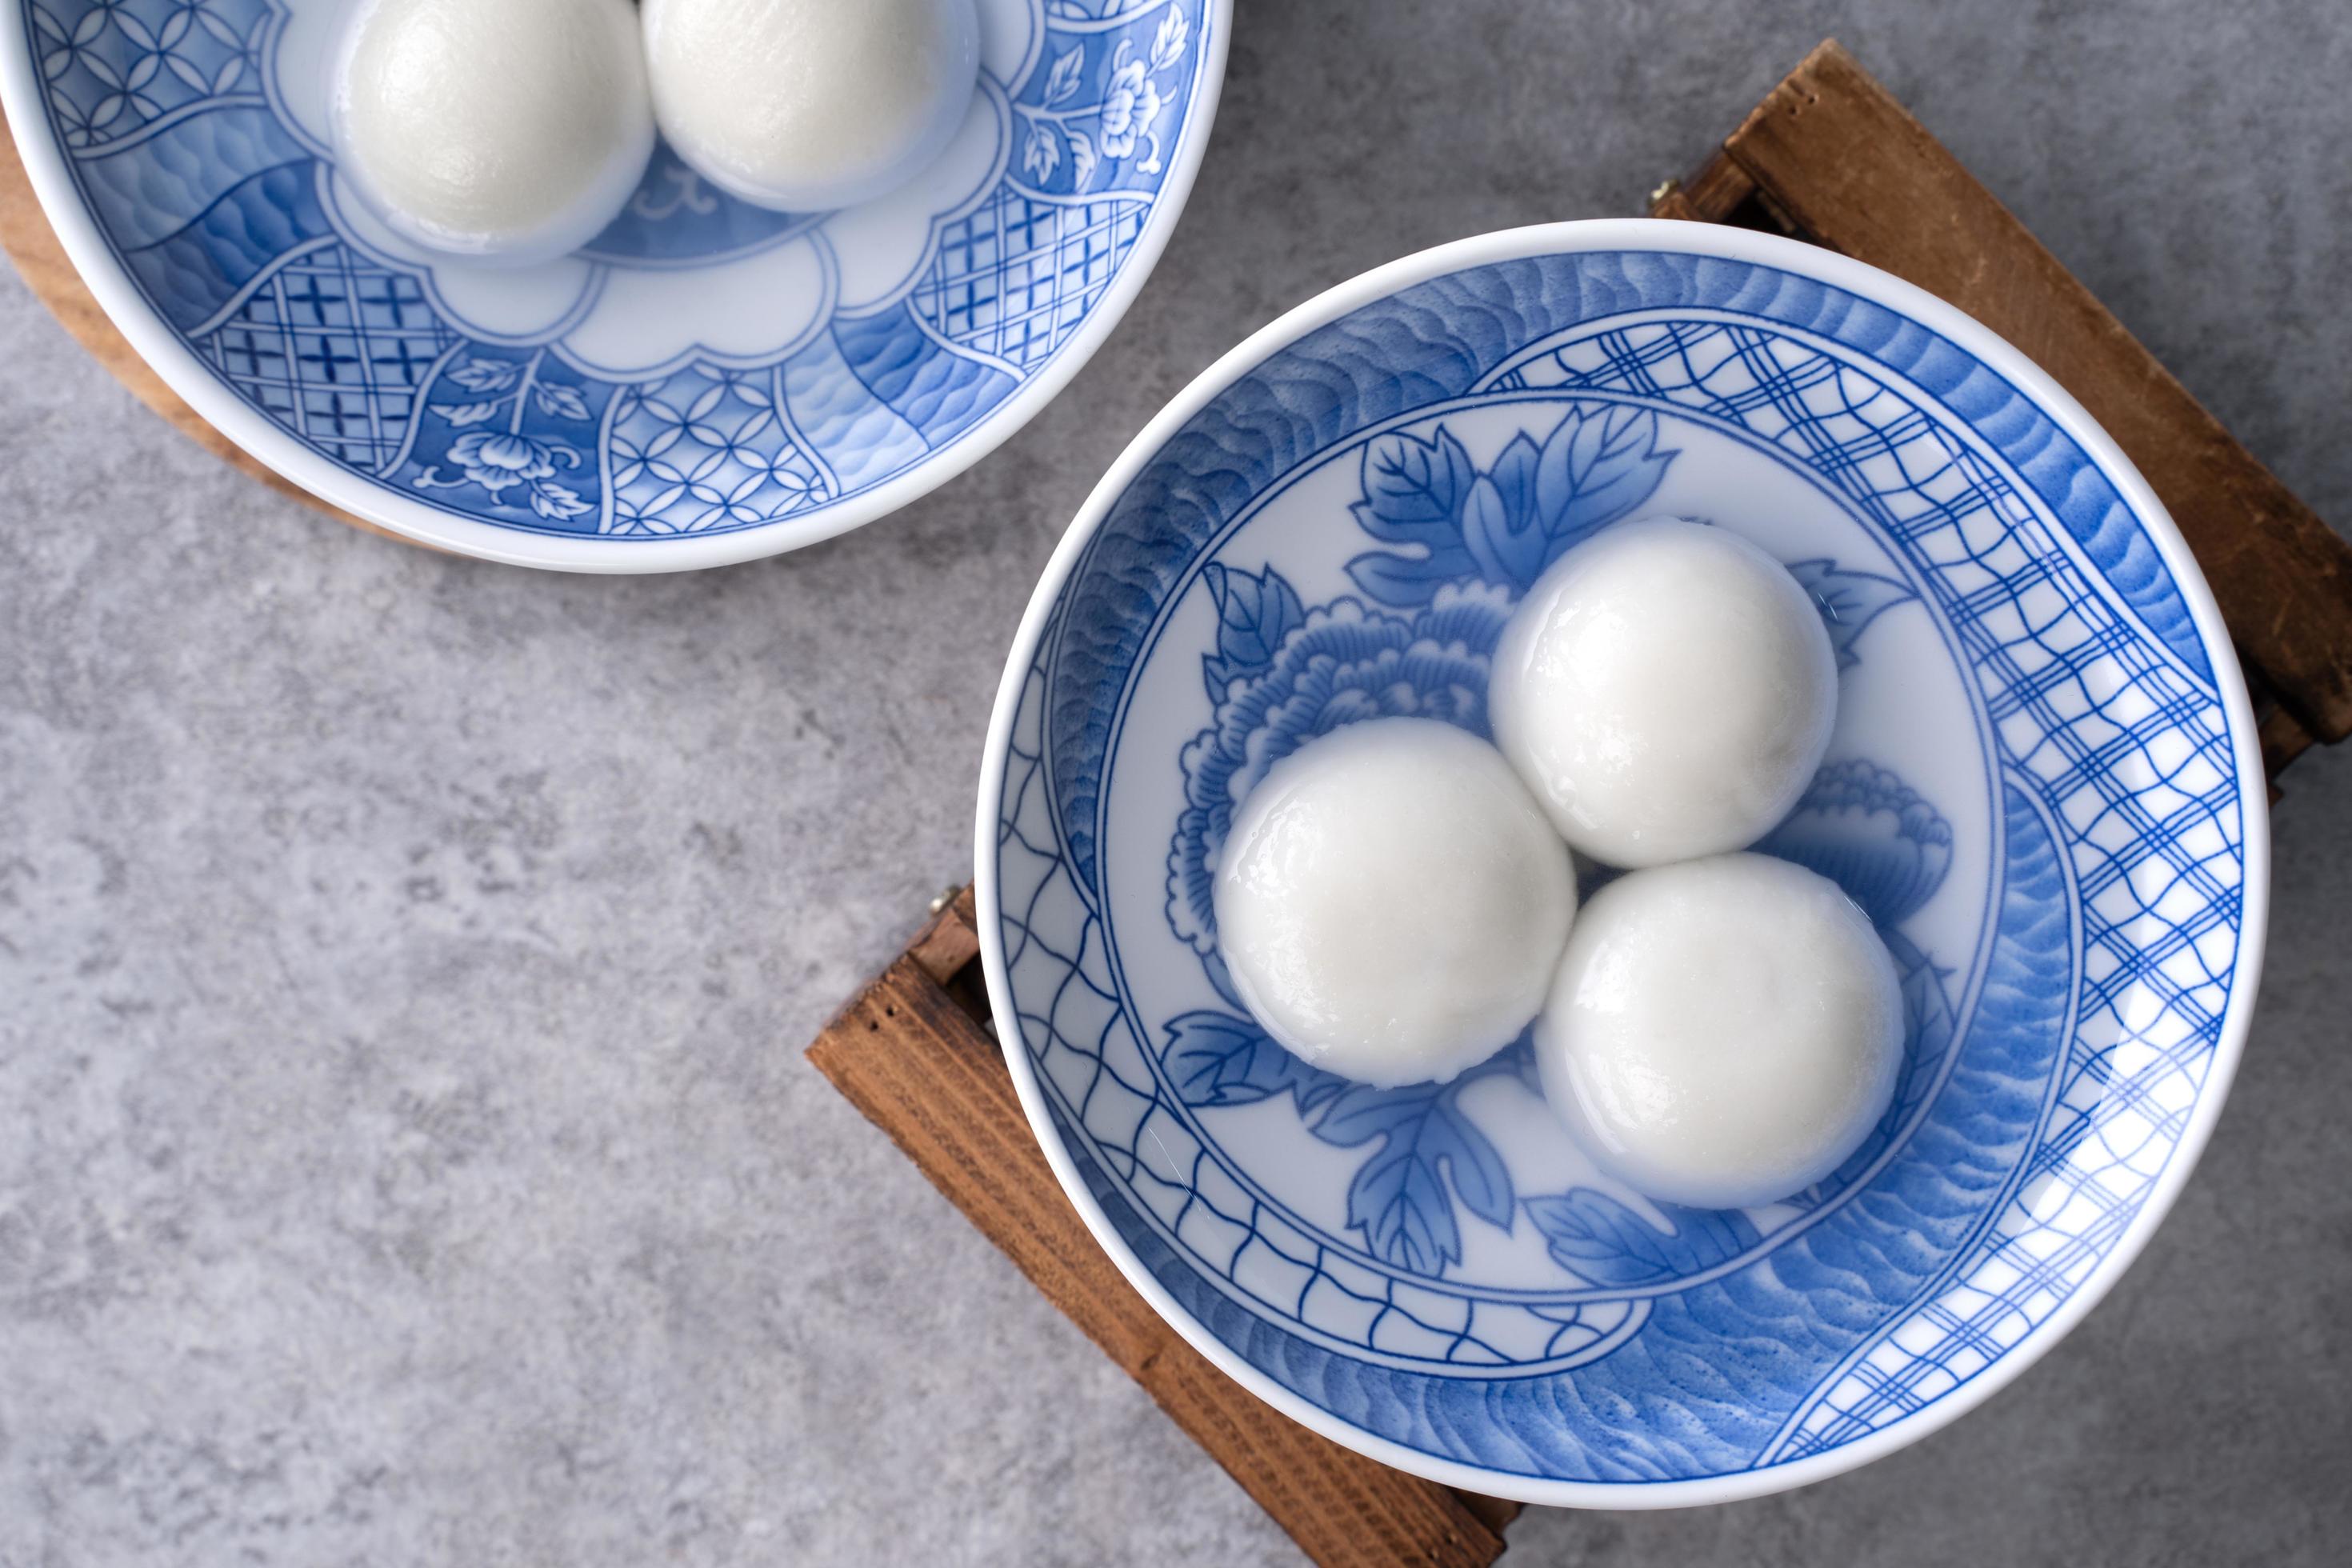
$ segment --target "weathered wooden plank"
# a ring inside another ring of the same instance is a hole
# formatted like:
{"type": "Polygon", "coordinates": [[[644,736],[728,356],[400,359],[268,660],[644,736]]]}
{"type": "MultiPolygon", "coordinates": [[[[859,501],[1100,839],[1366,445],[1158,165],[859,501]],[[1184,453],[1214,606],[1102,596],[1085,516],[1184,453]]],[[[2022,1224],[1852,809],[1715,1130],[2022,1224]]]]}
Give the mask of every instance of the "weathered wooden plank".
{"type": "Polygon", "coordinates": [[[1482,1568],[1497,1559],[1515,1503],[1467,1496],[1375,1463],[1288,1420],[1224,1375],[1166,1325],[1110,1263],[1061,1190],[1030,1129],[992,1037],[950,994],[935,967],[942,954],[976,945],[968,889],[929,924],[908,952],[835,1018],[809,1051],[810,1059],[1078,1327],[1149,1392],[1319,1564],[1370,1568],[1402,1563],[1482,1568]]]}

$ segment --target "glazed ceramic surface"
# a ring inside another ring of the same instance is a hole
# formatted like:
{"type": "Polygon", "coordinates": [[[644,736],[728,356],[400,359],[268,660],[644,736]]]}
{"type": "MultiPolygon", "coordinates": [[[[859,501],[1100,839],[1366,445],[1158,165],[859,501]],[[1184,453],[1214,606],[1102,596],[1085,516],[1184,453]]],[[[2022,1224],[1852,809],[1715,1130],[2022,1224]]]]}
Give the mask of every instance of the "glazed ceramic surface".
{"type": "Polygon", "coordinates": [[[352,0],[18,0],[0,26],[0,88],[37,192],[84,279],[133,345],[202,414],[256,456],[326,499],[409,536],[492,559],[585,570],[668,570],[775,553],[882,516],[971,464],[1042,406],[1109,331],[1165,244],[1208,137],[1225,49],[1230,0],[978,0],[983,35],[981,89],[948,153],[897,193],[839,212],[795,215],[757,209],[714,190],[662,148],[622,216],[582,253],[535,268],[500,270],[436,256],[404,240],[359,203],[328,158],[330,67],[352,0]]]}
{"type": "Polygon", "coordinates": [[[998,1030],[1036,1131],[1071,1196],[1130,1279],[1204,1353],[1288,1414],[1384,1461],[1479,1491],[1575,1506],[1674,1506],[1774,1490],[1847,1468],[1933,1429],[2015,1375],[2097,1300],[2160,1219],[2217,1116],[2252,1007],[2267,885],[2264,789],[2243,687],[2202,578],[2147,487],[2071,398],[1981,327],[1898,280],[1808,247],[1705,226],[1622,222],[1516,231],[1427,253],[1354,282],[1282,320],[1214,367],[1139,439],[1090,500],[1042,582],[1006,672],[983,775],[977,848],[984,952],[998,1030]],[[1512,605],[1559,553],[1622,520],[1664,513],[1737,530],[1790,565],[1816,598],[1839,658],[1843,705],[1828,761],[1795,811],[1760,847],[1835,879],[1874,920],[1902,969],[1907,1037],[1894,1107],[1843,1168],[1785,1202],[1729,1213],[1658,1205],[1604,1178],[1559,1130],[1521,1041],[1446,1086],[1365,1089],[1306,1066],[1270,1042],[1239,1005],[1218,951],[1209,881],[1238,802],[1275,761],[1334,726],[1409,712],[1486,732],[1489,656],[1512,605]]]}

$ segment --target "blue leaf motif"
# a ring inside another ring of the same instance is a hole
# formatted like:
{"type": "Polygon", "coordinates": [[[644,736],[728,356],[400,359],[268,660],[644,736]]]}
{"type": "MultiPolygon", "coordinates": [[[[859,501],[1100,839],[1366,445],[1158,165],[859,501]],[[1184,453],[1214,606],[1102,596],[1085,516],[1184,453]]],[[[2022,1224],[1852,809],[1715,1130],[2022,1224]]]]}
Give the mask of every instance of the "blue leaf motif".
{"type": "Polygon", "coordinates": [[[1525,586],[1532,583],[1546,563],[1546,538],[1528,513],[1512,513],[1502,491],[1491,476],[1481,476],[1473,483],[1464,507],[1463,535],[1481,576],[1491,582],[1525,586]]]}
{"type": "Polygon", "coordinates": [[[542,381],[535,384],[532,389],[534,402],[542,414],[576,421],[588,421],[593,416],[580,390],[575,386],[542,381]]]}
{"type": "Polygon", "coordinates": [[[1168,1025],[1169,1041],[1163,1058],[1163,1066],[1183,1103],[1197,1108],[1248,1105],[1287,1091],[1296,1094],[1301,1111],[1311,1110],[1342,1091],[1345,1081],[1303,1061],[1269,1037],[1251,1020],[1213,1012],[1199,1011],[1181,1015],[1168,1025]]]}
{"type": "Polygon", "coordinates": [[[469,391],[483,394],[502,392],[515,385],[521,376],[522,366],[515,362],[470,356],[465,363],[446,372],[449,380],[469,391]]]}
{"type": "Polygon", "coordinates": [[[1853,648],[1864,630],[1884,611],[1917,596],[1905,583],[1871,574],[1841,571],[1832,559],[1815,559],[1790,563],[1789,571],[1813,595],[1830,635],[1842,670],[1860,662],[1853,648]]]}
{"type": "Polygon", "coordinates": [[[1171,7],[1156,32],[1149,57],[1150,68],[1155,71],[1163,70],[1175,64],[1181,57],[1189,34],[1189,26],[1181,7],[1171,7]]]}
{"type": "Polygon", "coordinates": [[[1498,490],[1515,529],[1534,519],[1536,512],[1536,479],[1541,448],[1523,431],[1511,437],[1487,475],[1498,490]]]}
{"type": "Polygon", "coordinates": [[[1338,1097],[1315,1130],[1325,1142],[1346,1147],[1360,1146],[1379,1138],[1386,1138],[1426,1116],[1430,1106],[1442,1091],[1443,1086],[1429,1083],[1390,1089],[1355,1083],[1338,1097]]]}
{"type": "Polygon", "coordinates": [[[1033,122],[1029,126],[1024,142],[1022,163],[1024,172],[1041,184],[1050,180],[1061,159],[1062,146],[1059,136],[1044,122],[1033,122]]]}
{"type": "Polygon", "coordinates": [[[1433,1165],[1391,1146],[1367,1163],[1349,1189],[1349,1223],[1363,1230],[1371,1251],[1387,1262],[1417,1274],[1435,1276],[1460,1256],[1461,1245],[1451,1205],[1433,1165]]]}
{"type": "Polygon", "coordinates": [[[1204,678],[1212,701],[1223,701],[1232,679],[1261,670],[1271,663],[1286,637],[1306,622],[1305,609],[1297,593],[1280,574],[1270,568],[1261,576],[1211,563],[1203,568],[1203,576],[1219,616],[1217,653],[1203,658],[1204,678]]]}
{"type": "Polygon", "coordinates": [[[1423,1155],[1443,1163],[1457,1194],[1473,1214],[1505,1232],[1512,1228],[1517,1197],[1508,1171],[1490,1140],[1461,1114],[1451,1094],[1444,1099],[1425,1128],[1420,1145],[1423,1155]]]}
{"type": "Polygon", "coordinates": [[[554,521],[564,521],[583,515],[592,509],[576,490],[551,480],[533,482],[529,488],[530,505],[538,515],[554,521]]]}
{"type": "Polygon", "coordinates": [[[1347,570],[1360,588],[1380,603],[1402,607],[1424,606],[1444,584],[1471,576],[1522,592],[1560,554],[1591,533],[1636,510],[1654,494],[1675,452],[1658,449],[1658,416],[1650,410],[1615,405],[1572,407],[1540,446],[1524,431],[1512,437],[1487,474],[1479,475],[1460,441],[1441,426],[1429,442],[1399,432],[1369,444],[1360,463],[1363,499],[1351,507],[1359,524],[1377,540],[1417,548],[1410,552],[1371,551],[1349,562],[1347,570]]]}
{"type": "Polygon", "coordinates": [[[1475,471],[1462,443],[1441,426],[1433,442],[1402,434],[1386,435],[1369,444],[1360,465],[1364,500],[1356,510],[1360,521],[1373,536],[1391,542],[1437,545],[1458,543],[1457,510],[1475,471]]]}
{"type": "Polygon", "coordinates": [[[1583,538],[1640,507],[1655,491],[1675,451],[1658,451],[1659,424],[1654,411],[1611,404],[1595,409],[1573,408],[1544,443],[1535,468],[1535,507],[1547,539],[1546,565],[1583,538]]]}
{"type": "Polygon", "coordinates": [[[1363,1231],[1371,1250],[1385,1261],[1417,1273],[1437,1275],[1462,1256],[1460,1237],[1446,1184],[1472,1213],[1507,1231],[1512,1222],[1516,1197],[1508,1172],[1490,1141],[1457,1108],[1458,1082],[1445,1085],[1425,1084],[1391,1089],[1355,1085],[1341,1091],[1310,1130],[1327,1142],[1351,1147],[1380,1140],[1381,1148],[1359,1170],[1348,1192],[1349,1224],[1363,1231]]]}
{"type": "Polygon", "coordinates": [[[1076,94],[1081,83],[1084,61],[1083,47],[1073,48],[1057,56],[1047,76],[1043,91],[1043,103],[1047,107],[1057,105],[1076,94]]]}
{"type": "Polygon", "coordinates": [[[1576,1188],[1561,1194],[1527,1199],[1526,1207],[1557,1262],[1594,1283],[1606,1286],[1634,1286],[1662,1283],[1691,1275],[1741,1255],[1761,1238],[1755,1226],[1738,1211],[1709,1211],[1659,1205],[1673,1228],[1663,1232],[1616,1198],[1591,1188],[1576,1188]]]}
{"type": "MultiPolygon", "coordinates": [[[[1395,1266],[1434,1277],[1461,1257],[1461,1238],[1453,1210],[1455,1197],[1474,1214],[1504,1230],[1512,1228],[1516,1198],[1509,1173],[1493,1144],[1460,1110],[1454,1100],[1463,1081],[1386,1089],[1350,1084],[1291,1055],[1246,1017],[1200,1010],[1171,1020],[1161,1064],[1182,1102],[1196,1109],[1244,1106],[1289,1093],[1316,1137],[1338,1146],[1381,1145],[1350,1182],[1348,1224],[1362,1231],[1372,1252],[1395,1266]]],[[[1507,1051],[1470,1076],[1517,1070],[1507,1051]]]]}
{"type": "Polygon", "coordinates": [[[1072,163],[1072,181],[1074,190],[1082,189],[1087,185],[1098,163],[1098,158],[1093,140],[1085,131],[1075,126],[1065,124],[1063,128],[1072,163]]]}
{"type": "Polygon", "coordinates": [[[1442,584],[1471,574],[1475,564],[1463,540],[1460,512],[1476,472],[1460,441],[1441,426],[1433,442],[1395,432],[1369,443],[1360,464],[1363,500],[1351,508],[1360,525],[1373,538],[1418,549],[1417,554],[1374,551],[1349,562],[1348,572],[1361,588],[1380,603],[1410,609],[1428,604],[1442,584]]]}
{"type": "Polygon", "coordinates": [[[1419,559],[1388,552],[1370,552],[1352,558],[1345,567],[1350,577],[1368,596],[1381,604],[1404,610],[1429,605],[1441,587],[1472,574],[1475,563],[1468,549],[1451,547],[1419,559]]]}

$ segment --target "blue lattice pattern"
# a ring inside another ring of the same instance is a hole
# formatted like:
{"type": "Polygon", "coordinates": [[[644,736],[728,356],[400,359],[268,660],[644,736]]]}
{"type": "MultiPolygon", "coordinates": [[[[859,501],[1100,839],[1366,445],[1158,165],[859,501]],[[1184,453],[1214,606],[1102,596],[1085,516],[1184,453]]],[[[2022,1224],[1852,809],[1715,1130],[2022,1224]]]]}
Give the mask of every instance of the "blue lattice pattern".
{"type": "Polygon", "coordinates": [[[2018,1192],[1945,1288],[1885,1331],[1805,1411],[1769,1458],[1795,1459],[1836,1447],[1918,1410],[1976,1375],[2055,1311],[2114,1247],[2153,1189],[2188,1124],[2219,1037],[2239,935],[2242,876],[2237,780],[2211,695],[2098,595],[2007,476],[1906,395],[1800,342],[1752,328],[1679,321],[1596,334],[1514,372],[1514,384],[1639,391],[1737,422],[1808,460],[1903,546],[1958,630],[2007,760],[2060,821],[2082,907],[2084,952],[2080,1012],[2055,1104],[2018,1192]]]}
{"type": "Polygon", "coordinates": [[[2242,826],[2230,750],[2210,694],[2120,616],[2055,541],[2011,479],[1916,403],[1876,378],[1790,337],[1724,323],[1672,322],[1593,334],[1512,373],[1516,384],[1636,391],[1735,421],[1810,461],[1902,545],[1961,636],[2009,763],[2060,820],[2081,904],[2084,956],[2079,1016],[2056,1101],[2019,1192],[1946,1288],[1886,1331],[1806,1411],[1772,1458],[1797,1458],[1837,1446],[1912,1413],[1975,1375],[2057,1310],[2111,1249],[2153,1189],[2188,1123],[2221,1033],[2241,919],[2242,826]]]}
{"type": "MultiPolygon", "coordinates": [[[[1974,1377],[2058,1309],[2117,1243],[2161,1174],[2189,1121],[2218,1034],[2197,1018],[2217,998],[2205,976],[2212,960],[2196,952],[2195,926],[2236,923],[2232,898],[2226,916],[2200,910],[2181,928],[2145,916],[2122,922],[2084,911],[2089,952],[2113,952],[2136,938],[2149,944],[2124,968],[2145,969],[2151,980],[2116,1005],[2110,984],[2085,978],[2085,1020],[2070,1045],[2061,1091],[2020,1190],[1942,1289],[1886,1331],[1811,1405],[1772,1458],[1797,1458],[1849,1442],[1926,1405],[1974,1377]]],[[[2203,826],[2221,835],[2219,816],[2203,826]]]]}
{"type": "Polygon", "coordinates": [[[67,145],[79,150],[108,146],[194,104],[235,94],[257,99],[261,91],[257,50],[269,10],[265,0],[98,0],[67,16],[32,0],[28,11],[35,55],[67,145]]]}
{"type": "Polygon", "coordinates": [[[611,471],[606,531],[617,533],[674,534],[776,521],[821,503],[832,490],[825,475],[794,436],[785,411],[780,370],[731,371],[704,363],[656,381],[627,386],[617,397],[605,444],[611,471]]]}
{"type": "Polygon", "coordinates": [[[1150,210],[1148,196],[1129,193],[1084,200],[1038,197],[1006,182],[976,211],[944,229],[936,258],[910,298],[914,310],[946,338],[1025,373],[1052,354],[1086,317],[1132,247],[1150,210]]]}
{"type": "Polygon", "coordinates": [[[223,322],[191,341],[194,351],[264,413],[302,440],[356,468],[380,472],[402,452],[418,394],[457,337],[433,310],[416,278],[365,261],[343,245],[325,245],[304,252],[268,274],[223,322]]]}
{"type": "Polygon", "coordinates": [[[1229,1294],[1255,1312],[1276,1314],[1296,1330],[1355,1354],[1422,1370],[1483,1372],[1506,1365],[1517,1372],[1564,1370],[1612,1350],[1646,1320],[1647,1307],[1634,1300],[1530,1304],[1375,1271],[1325,1243],[1246,1191],[1191,1130],[1146,1061],[1108,975],[1098,921],[1079,896],[1055,840],[1040,758],[1043,669],[1031,669],[1017,719],[999,842],[999,872],[1007,969],[1020,998],[1049,998],[1042,1011],[1023,1010],[1020,1026],[1042,1085],[1139,1205],[1229,1294]],[[1076,931],[1076,952],[1062,951],[1045,932],[1076,931]]]}

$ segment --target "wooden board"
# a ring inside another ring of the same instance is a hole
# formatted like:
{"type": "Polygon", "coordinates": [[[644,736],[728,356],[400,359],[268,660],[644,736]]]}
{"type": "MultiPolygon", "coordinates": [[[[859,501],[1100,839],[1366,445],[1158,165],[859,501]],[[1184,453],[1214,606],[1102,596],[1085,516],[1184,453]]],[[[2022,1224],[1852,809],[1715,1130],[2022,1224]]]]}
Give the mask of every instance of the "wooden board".
{"type": "Polygon", "coordinates": [[[971,889],[957,893],[894,963],[826,1027],[808,1057],[1065,1313],[1223,1467],[1318,1564],[1370,1567],[1405,1563],[1482,1568],[1502,1553],[1502,1530],[1519,1505],[1456,1491],[1383,1467],[1309,1431],[1242,1390],[1174,1332],[1118,1271],[1064,1195],[1024,1117],[994,1037],[978,1017],[978,942],[971,889]]]}
{"type": "Polygon", "coordinates": [[[354,527],[408,543],[417,543],[331,505],[275,472],[223,435],[171,389],[141,357],[106,315],[72,265],[33,191],[12,135],[0,140],[0,242],[31,289],[100,365],[183,434],[258,481],[354,527]]]}

